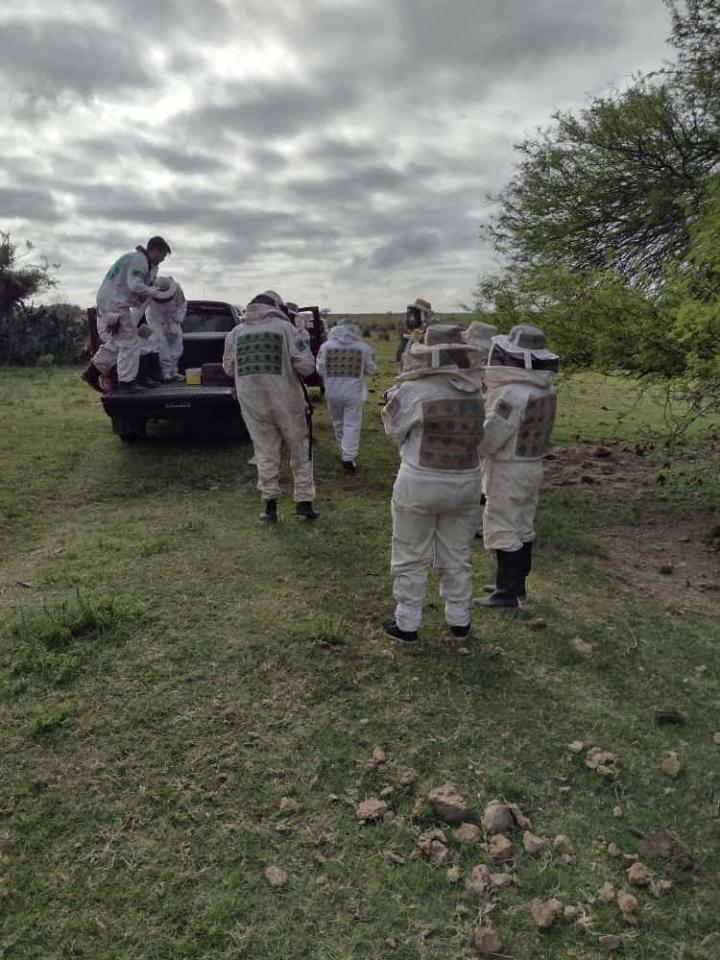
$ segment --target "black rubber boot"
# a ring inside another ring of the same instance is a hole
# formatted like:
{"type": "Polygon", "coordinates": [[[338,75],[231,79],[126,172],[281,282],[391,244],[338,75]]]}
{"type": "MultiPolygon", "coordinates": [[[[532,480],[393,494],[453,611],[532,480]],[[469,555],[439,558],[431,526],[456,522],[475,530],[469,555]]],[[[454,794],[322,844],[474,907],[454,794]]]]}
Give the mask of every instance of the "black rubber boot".
{"type": "Polygon", "coordinates": [[[496,551],[497,559],[496,589],[486,597],[477,599],[473,602],[482,607],[494,609],[516,609],[519,605],[519,595],[523,585],[522,569],[525,567],[521,549],[517,551],[496,551]]]}
{"type": "Polygon", "coordinates": [[[521,551],[521,560],[518,564],[521,577],[519,587],[520,585],[519,600],[527,600],[527,594],[526,579],[529,575],[532,569],[532,561],[533,541],[528,541],[523,544],[521,551]]]}
{"type": "Polygon", "coordinates": [[[396,641],[406,644],[411,644],[416,642],[418,636],[417,631],[405,631],[399,628],[395,621],[388,621],[383,624],[383,629],[384,635],[396,641]]]}
{"type": "Polygon", "coordinates": [[[259,520],[263,522],[273,524],[277,523],[277,499],[270,499],[265,502],[265,511],[259,515],[259,520]]]}
{"type": "Polygon", "coordinates": [[[470,637],[472,630],[471,623],[465,626],[449,625],[449,628],[454,638],[460,640],[466,640],[470,637]]]}
{"type": "Polygon", "coordinates": [[[100,373],[91,361],[87,368],[81,375],[81,377],[90,387],[98,392],[102,393],[102,388],[100,384],[100,373]]]}
{"type": "Polygon", "coordinates": [[[303,502],[298,502],[296,506],[296,515],[298,519],[315,520],[320,516],[314,509],[313,502],[307,501],[303,502]]]}
{"type": "Polygon", "coordinates": [[[342,466],[345,472],[350,473],[355,473],[357,468],[355,462],[351,460],[342,460],[342,466]]]}
{"type": "Polygon", "coordinates": [[[137,380],[124,382],[122,381],[118,381],[118,393],[129,394],[138,394],[145,393],[146,391],[145,387],[139,384],[137,380]]]}
{"type": "Polygon", "coordinates": [[[151,389],[158,388],[161,382],[153,378],[152,373],[154,366],[153,357],[156,355],[150,354],[145,354],[140,357],[137,382],[140,386],[151,389]]]}

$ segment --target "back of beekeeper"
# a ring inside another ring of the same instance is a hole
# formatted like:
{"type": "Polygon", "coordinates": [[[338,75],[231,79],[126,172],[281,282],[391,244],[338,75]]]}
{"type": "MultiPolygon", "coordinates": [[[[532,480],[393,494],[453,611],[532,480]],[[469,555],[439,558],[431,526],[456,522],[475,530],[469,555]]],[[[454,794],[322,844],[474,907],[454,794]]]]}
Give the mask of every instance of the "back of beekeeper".
{"type": "Polygon", "coordinates": [[[244,420],[253,442],[258,475],[258,487],[265,502],[265,511],[259,516],[262,521],[273,523],[277,522],[277,501],[281,492],[279,480],[282,440],[289,447],[297,517],[314,521],[318,515],[314,509],[315,489],[306,400],[300,379],[314,372],[315,363],[306,338],[298,332],[283,310],[283,302],[275,291],[265,291],[248,304],[245,319],[226,336],[223,363],[226,374],[235,378],[236,390],[244,420]]]}
{"type": "Polygon", "coordinates": [[[532,325],[520,324],[513,327],[508,336],[494,336],[484,376],[487,388],[485,432],[481,448],[484,459],[484,486],[486,497],[483,531],[485,548],[496,552],[497,565],[496,582],[488,587],[489,596],[476,601],[481,607],[515,609],[526,595],[526,579],[532,569],[532,553],[535,536],[535,518],[543,476],[543,459],[548,450],[556,412],[556,390],[552,377],[559,365],[559,357],[547,349],[544,331],[532,325]]]}
{"type": "Polygon", "coordinates": [[[421,621],[428,574],[434,564],[440,576],[440,592],[445,601],[445,618],[453,635],[460,640],[470,634],[471,573],[469,548],[475,531],[481,484],[479,445],[483,436],[484,408],[481,384],[476,372],[480,359],[476,348],[463,342],[460,327],[436,324],[427,329],[424,344],[410,344],[403,358],[403,371],[388,394],[388,402],[382,413],[386,432],[400,449],[401,465],[393,488],[392,505],[393,525],[391,567],[396,605],[394,621],[383,624],[386,636],[407,643],[415,642],[421,621]]]}
{"type": "Polygon", "coordinates": [[[102,343],[82,377],[95,389],[100,389],[100,376],[107,375],[116,364],[119,392],[138,392],[144,389],[137,384],[141,338],[152,334],[147,325],[142,325],[138,333],[137,311],[147,299],[161,291],[155,282],[158,267],[172,250],[162,237],[157,236],[150,239],[146,247],[139,246],[118,258],[109,270],[98,291],[97,298],[97,330],[102,343]]]}
{"type": "Polygon", "coordinates": [[[320,348],[317,358],[317,370],[324,379],[327,403],[340,453],[343,468],[348,472],[355,472],[361,433],[363,405],[368,393],[363,376],[377,374],[377,369],[373,349],[363,341],[359,327],[347,318],[341,318],[329,333],[329,338],[320,348]]]}

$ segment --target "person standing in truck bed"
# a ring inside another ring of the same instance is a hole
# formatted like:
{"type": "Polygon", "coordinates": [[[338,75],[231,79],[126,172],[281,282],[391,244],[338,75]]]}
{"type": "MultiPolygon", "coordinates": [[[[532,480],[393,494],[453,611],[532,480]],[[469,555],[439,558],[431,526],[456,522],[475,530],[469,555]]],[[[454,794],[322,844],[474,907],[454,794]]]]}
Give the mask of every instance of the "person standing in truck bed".
{"type": "Polygon", "coordinates": [[[81,376],[93,389],[101,390],[100,377],[109,374],[113,366],[117,365],[118,391],[126,393],[141,392],[143,388],[137,384],[141,338],[152,334],[147,325],[137,327],[137,310],[149,298],[161,291],[161,286],[154,283],[158,267],[171,252],[169,244],[159,235],[148,240],[147,248],[140,246],[118,258],[108,272],[97,293],[97,328],[102,344],[81,376]]]}

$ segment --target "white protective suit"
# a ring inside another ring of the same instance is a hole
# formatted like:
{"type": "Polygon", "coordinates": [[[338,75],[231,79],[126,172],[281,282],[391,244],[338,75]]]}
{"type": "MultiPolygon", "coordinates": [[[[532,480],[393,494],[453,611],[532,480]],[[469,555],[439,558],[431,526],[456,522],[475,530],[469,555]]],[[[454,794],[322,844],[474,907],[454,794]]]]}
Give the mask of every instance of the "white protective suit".
{"type": "MultiPolygon", "coordinates": [[[[306,339],[302,337],[278,306],[252,302],[247,307],[244,322],[236,326],[226,337],[223,364],[226,374],[235,378],[236,390],[245,423],[252,439],[258,474],[258,487],[264,500],[276,500],[280,494],[279,478],[282,440],[288,445],[294,481],[294,498],[297,503],[314,501],[315,493],[305,399],[299,377],[311,375],[315,367],[314,359],[306,339]]],[[[269,299],[277,296],[270,293],[262,297],[269,299]]]]}
{"type": "Polygon", "coordinates": [[[481,452],[484,458],[484,489],[487,500],[484,516],[484,545],[488,549],[512,552],[519,550],[535,537],[534,521],[543,477],[543,459],[548,450],[556,412],[556,392],[551,371],[489,365],[484,371],[487,393],[485,399],[487,414],[481,452]]]}
{"type": "Polygon", "coordinates": [[[353,462],[358,455],[364,402],[367,397],[367,388],[362,377],[377,374],[377,366],[372,348],[362,340],[361,331],[356,324],[341,321],[330,332],[329,338],[320,348],[317,358],[317,370],[324,379],[327,403],[342,461],[353,462]]]}
{"type": "Polygon", "coordinates": [[[151,341],[158,353],[162,380],[168,381],[178,376],[178,364],[183,352],[183,323],[187,310],[187,304],[182,287],[170,278],[170,287],[166,293],[158,294],[148,301],[145,314],[149,326],[153,333],[151,341]]]}
{"type": "Polygon", "coordinates": [[[395,622],[402,631],[416,631],[420,626],[428,573],[434,564],[440,576],[440,592],[445,601],[445,619],[450,626],[464,627],[470,623],[471,582],[470,543],[476,528],[477,507],[481,490],[479,445],[483,436],[484,407],[480,381],[473,369],[479,361],[474,347],[454,344],[449,352],[446,346],[412,344],[406,353],[398,385],[392,388],[382,414],[386,432],[400,448],[401,464],[393,490],[392,506],[393,528],[391,567],[396,605],[395,622]],[[456,365],[459,353],[462,364],[465,370],[456,365]]]}
{"type": "Polygon", "coordinates": [[[159,292],[154,285],[157,267],[151,265],[146,253],[141,246],[134,251],[123,255],[113,264],[100,287],[97,296],[97,329],[102,344],[91,361],[101,374],[107,375],[116,364],[118,380],[124,383],[135,381],[138,374],[142,338],[138,333],[137,326],[138,310],[146,299],[159,292]],[[116,324],[120,324],[115,334],[110,328],[116,324]]]}

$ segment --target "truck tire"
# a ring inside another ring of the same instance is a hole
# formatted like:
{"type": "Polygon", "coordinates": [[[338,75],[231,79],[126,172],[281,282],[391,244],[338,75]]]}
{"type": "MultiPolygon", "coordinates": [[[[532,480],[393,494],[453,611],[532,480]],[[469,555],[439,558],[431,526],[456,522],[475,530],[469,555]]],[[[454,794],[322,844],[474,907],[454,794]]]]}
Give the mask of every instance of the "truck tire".
{"type": "Polygon", "coordinates": [[[113,417],[112,422],[113,432],[119,436],[122,441],[127,442],[131,442],[139,440],[145,436],[146,430],[146,420],[142,418],[135,418],[113,417]]]}

